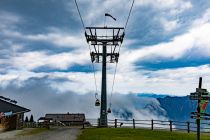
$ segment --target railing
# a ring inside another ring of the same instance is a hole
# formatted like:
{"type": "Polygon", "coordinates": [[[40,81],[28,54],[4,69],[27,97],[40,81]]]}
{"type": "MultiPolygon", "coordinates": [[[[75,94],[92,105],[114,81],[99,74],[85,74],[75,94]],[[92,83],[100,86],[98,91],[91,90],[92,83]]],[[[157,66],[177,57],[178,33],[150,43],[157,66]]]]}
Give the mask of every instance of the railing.
{"type": "MultiPolygon", "coordinates": [[[[108,126],[111,127],[116,128],[120,127],[125,128],[144,128],[153,130],[157,129],[173,131],[184,131],[189,133],[192,132],[196,132],[196,127],[197,129],[196,122],[194,121],[188,121],[184,122],[180,121],[162,120],[140,120],[134,119],[128,120],[118,119],[114,119],[112,120],[108,120],[108,126]]],[[[204,121],[206,122],[201,123],[201,132],[204,133],[210,133],[210,122],[204,121]]],[[[94,126],[97,127],[99,121],[96,119],[86,119],[90,124],[90,126],[94,126]]]]}
{"type": "MultiPolygon", "coordinates": [[[[108,120],[108,126],[114,128],[138,128],[142,128],[154,130],[158,129],[159,130],[167,130],[172,132],[173,131],[184,131],[189,133],[192,132],[196,132],[196,130],[197,126],[195,121],[185,121],[187,122],[182,121],[178,121],[162,120],[144,120],[132,119],[128,120],[118,119],[112,119],[108,120]]],[[[47,127],[52,126],[56,126],[61,127],[63,126],[62,123],[55,122],[49,123],[28,122],[26,124],[25,122],[21,124],[22,127],[27,128],[47,127]]],[[[83,123],[82,128],[89,127],[98,127],[99,121],[98,119],[85,119],[87,120],[83,123]]],[[[210,121],[205,121],[201,122],[201,132],[204,133],[210,133],[210,121]]]]}
{"type": "Polygon", "coordinates": [[[49,122],[51,123],[47,122],[23,122],[19,124],[19,128],[40,128],[47,127],[47,128],[51,126],[54,126],[61,127],[66,125],[61,122],[49,122]]]}

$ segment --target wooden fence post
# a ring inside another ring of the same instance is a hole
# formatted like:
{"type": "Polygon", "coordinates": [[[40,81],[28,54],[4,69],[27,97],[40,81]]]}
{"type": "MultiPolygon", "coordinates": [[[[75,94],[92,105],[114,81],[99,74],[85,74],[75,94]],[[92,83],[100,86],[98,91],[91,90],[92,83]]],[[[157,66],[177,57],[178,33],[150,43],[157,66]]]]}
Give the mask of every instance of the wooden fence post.
{"type": "Polygon", "coordinates": [[[170,119],[170,132],[172,132],[172,121],[170,119]]]}
{"type": "Polygon", "coordinates": [[[115,119],[115,128],[117,128],[117,119],[115,119]]]}
{"type": "Polygon", "coordinates": [[[133,119],[133,127],[135,130],[135,119],[133,119]]]}
{"type": "Polygon", "coordinates": [[[83,124],[82,129],[86,128],[85,127],[85,120],[83,118],[83,124]]]}
{"type": "Polygon", "coordinates": [[[190,122],[187,122],[187,132],[190,133],[190,122]]]}
{"type": "Polygon", "coordinates": [[[98,117],[97,122],[98,127],[100,127],[100,117],[99,119],[98,117]]]}
{"type": "Polygon", "coordinates": [[[152,118],[151,123],[151,128],[153,131],[154,127],[154,120],[152,118]]]}

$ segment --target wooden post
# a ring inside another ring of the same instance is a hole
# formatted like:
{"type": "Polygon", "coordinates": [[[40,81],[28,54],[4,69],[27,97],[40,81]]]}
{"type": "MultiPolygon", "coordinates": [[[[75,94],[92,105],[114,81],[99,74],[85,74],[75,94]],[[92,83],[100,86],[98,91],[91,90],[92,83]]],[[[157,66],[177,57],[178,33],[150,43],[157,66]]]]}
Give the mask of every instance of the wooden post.
{"type": "Polygon", "coordinates": [[[85,127],[85,120],[83,118],[83,128],[82,129],[86,128],[85,127]]]}
{"type": "Polygon", "coordinates": [[[190,122],[187,122],[187,132],[190,133],[190,122]]]}
{"type": "Polygon", "coordinates": [[[154,120],[152,118],[151,123],[151,130],[155,129],[154,128],[154,120]]]}
{"type": "Polygon", "coordinates": [[[115,119],[115,128],[117,128],[117,119],[115,119]]]}
{"type": "Polygon", "coordinates": [[[170,132],[172,132],[172,121],[170,119],[170,132]]]}
{"type": "Polygon", "coordinates": [[[19,114],[15,115],[17,116],[16,119],[16,130],[19,129],[19,123],[20,117],[19,119],[20,115],[19,114]]]}
{"type": "Polygon", "coordinates": [[[135,119],[133,119],[133,127],[135,130],[135,119]]]}
{"type": "Polygon", "coordinates": [[[97,121],[98,121],[97,124],[98,126],[96,127],[100,127],[100,118],[98,118],[97,121]]]}
{"type": "MultiPolygon", "coordinates": [[[[201,109],[200,104],[201,100],[200,97],[201,99],[201,94],[197,95],[199,96],[197,106],[197,120],[196,118],[197,126],[197,140],[200,140],[200,107],[201,109]]],[[[199,87],[197,88],[201,89],[202,87],[202,77],[200,77],[199,80],[199,87]]]]}

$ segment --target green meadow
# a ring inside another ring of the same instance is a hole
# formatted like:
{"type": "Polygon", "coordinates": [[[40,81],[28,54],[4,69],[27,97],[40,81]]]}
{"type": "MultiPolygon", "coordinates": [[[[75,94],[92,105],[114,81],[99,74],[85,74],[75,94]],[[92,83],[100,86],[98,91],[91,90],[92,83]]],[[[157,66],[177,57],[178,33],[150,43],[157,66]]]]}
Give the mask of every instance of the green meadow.
{"type": "MultiPolygon", "coordinates": [[[[86,128],[88,129],[84,129],[82,133],[77,139],[78,140],[196,140],[196,135],[195,133],[177,132],[173,132],[158,130],[150,130],[140,129],[122,128],[86,128]]],[[[202,140],[209,140],[210,138],[210,134],[202,134],[201,139],[202,140]]]]}

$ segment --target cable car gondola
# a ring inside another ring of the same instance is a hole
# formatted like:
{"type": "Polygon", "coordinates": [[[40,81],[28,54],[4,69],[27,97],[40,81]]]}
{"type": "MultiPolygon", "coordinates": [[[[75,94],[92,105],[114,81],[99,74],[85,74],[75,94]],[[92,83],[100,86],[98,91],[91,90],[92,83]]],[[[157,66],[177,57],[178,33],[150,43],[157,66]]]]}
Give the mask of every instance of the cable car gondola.
{"type": "Polygon", "coordinates": [[[108,108],[107,113],[111,113],[111,108],[108,108]]]}
{"type": "Polygon", "coordinates": [[[100,102],[99,99],[96,99],[95,106],[100,106],[100,102]]]}

